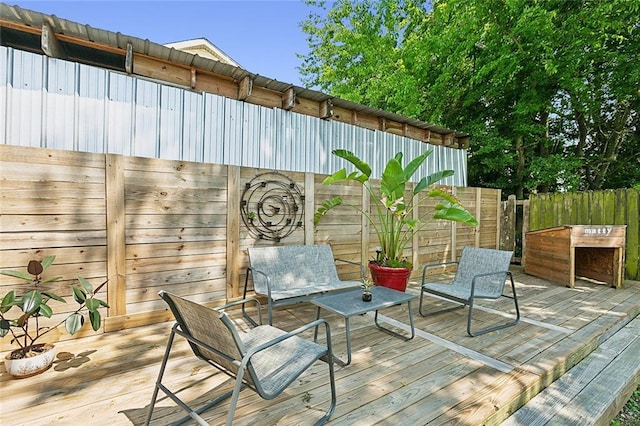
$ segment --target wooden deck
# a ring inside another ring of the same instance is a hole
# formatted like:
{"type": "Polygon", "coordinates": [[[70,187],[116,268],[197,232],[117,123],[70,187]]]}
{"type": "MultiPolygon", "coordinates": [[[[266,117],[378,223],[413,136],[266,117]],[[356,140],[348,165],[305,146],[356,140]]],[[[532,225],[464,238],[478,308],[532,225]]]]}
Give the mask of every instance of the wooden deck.
{"type": "MultiPolygon", "coordinates": [[[[427,318],[420,317],[414,302],[415,338],[407,342],[376,330],[370,314],[351,319],[353,362],[350,366],[336,368],[338,404],[329,424],[336,425],[498,424],[593,351],[607,338],[632,320],[640,311],[640,282],[626,281],[622,290],[577,279],[573,290],[524,274],[519,266],[513,266],[523,319],[517,326],[474,338],[465,335],[466,309],[459,309],[427,318]]],[[[0,364],[0,425],[46,424],[137,425],[143,424],[171,323],[166,323],[63,342],[57,344],[58,359],[52,369],[36,377],[20,380],[10,379],[0,364]]],[[[235,418],[235,424],[268,424],[299,425],[312,424],[324,413],[329,397],[325,364],[317,363],[281,396],[271,401],[264,401],[248,390],[242,391],[235,418]]],[[[183,341],[179,341],[179,349],[170,363],[166,384],[175,389],[182,389],[186,401],[206,401],[230,386],[230,379],[192,357],[183,341]]],[[[306,304],[279,311],[273,322],[287,330],[315,319],[315,307],[306,304]]],[[[157,403],[152,424],[164,425],[183,415],[167,397],[157,403]]],[[[345,351],[344,322],[335,317],[328,317],[331,324],[335,351],[340,357],[345,351]]],[[[382,312],[382,319],[390,325],[406,329],[406,304],[382,312]]],[[[489,310],[476,312],[481,323],[501,320],[490,310],[502,307],[511,310],[512,302],[506,299],[498,302],[480,302],[489,310]]],[[[203,415],[211,425],[224,423],[227,405],[223,404],[203,415]]],[[[418,293],[418,284],[414,282],[408,291],[418,293]]],[[[431,299],[435,304],[445,306],[447,302],[431,299]]]]}

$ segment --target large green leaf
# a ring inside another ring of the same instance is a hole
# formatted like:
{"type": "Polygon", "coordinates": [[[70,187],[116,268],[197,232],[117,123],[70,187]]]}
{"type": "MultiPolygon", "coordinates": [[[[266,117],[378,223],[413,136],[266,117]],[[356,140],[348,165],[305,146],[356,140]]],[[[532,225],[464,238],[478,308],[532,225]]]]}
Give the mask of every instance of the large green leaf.
{"type": "Polygon", "coordinates": [[[73,295],[76,302],[80,304],[84,303],[86,300],[86,292],[83,287],[76,286],[72,286],[73,295]]]}
{"type": "Polygon", "coordinates": [[[100,328],[101,324],[101,316],[100,312],[96,310],[97,311],[91,311],[89,312],[89,316],[93,330],[96,331],[100,328]]]}
{"type": "Polygon", "coordinates": [[[21,308],[23,312],[28,313],[32,313],[36,311],[39,307],[42,302],[42,298],[40,292],[36,291],[35,289],[24,294],[21,299],[21,308]]]}
{"type": "Polygon", "coordinates": [[[10,270],[6,271],[0,271],[0,274],[8,276],[10,276],[22,279],[26,281],[31,282],[33,278],[32,276],[19,271],[15,271],[10,270]]]}
{"type": "Polygon", "coordinates": [[[371,169],[369,165],[358,157],[352,152],[347,150],[341,149],[337,149],[332,151],[333,154],[337,156],[346,160],[355,166],[362,174],[368,178],[371,176],[371,169]]]}
{"type": "Polygon", "coordinates": [[[15,294],[14,290],[10,290],[3,298],[0,305],[0,312],[4,314],[6,312],[13,306],[16,304],[15,295],[15,294]]]}
{"type": "Polygon", "coordinates": [[[401,163],[395,158],[388,161],[383,172],[380,184],[380,188],[382,195],[385,195],[393,200],[403,197],[406,183],[407,181],[401,163]]]}
{"type": "Polygon", "coordinates": [[[51,255],[44,258],[41,264],[44,270],[46,270],[54,261],[56,257],[55,255],[51,255]]]}
{"type": "Polygon", "coordinates": [[[50,298],[63,303],[66,303],[65,299],[58,295],[52,292],[44,291],[43,290],[42,294],[50,298]]]}
{"type": "Polygon", "coordinates": [[[434,219],[443,219],[458,222],[464,223],[473,226],[477,226],[478,223],[471,213],[468,212],[465,208],[458,204],[442,203],[435,206],[436,212],[434,215],[434,219]]]}
{"type": "Polygon", "coordinates": [[[51,318],[53,314],[53,311],[51,307],[45,303],[40,304],[40,305],[38,313],[43,316],[49,318],[51,318]]]}
{"type": "Polygon", "coordinates": [[[73,335],[83,326],[84,322],[84,318],[81,314],[77,313],[73,313],[66,319],[65,323],[65,327],[68,332],[73,335]]]}
{"type": "Polygon", "coordinates": [[[89,311],[93,311],[97,310],[100,306],[100,304],[98,300],[91,298],[86,300],[86,306],[89,311]]]}
{"type": "Polygon", "coordinates": [[[455,172],[452,170],[446,169],[448,170],[443,170],[439,171],[429,174],[426,178],[426,184],[427,186],[431,186],[433,184],[438,182],[444,178],[454,175],[455,172]]]}
{"type": "Polygon", "coordinates": [[[313,218],[313,223],[316,227],[320,220],[327,212],[333,208],[342,204],[343,200],[339,197],[335,197],[325,201],[323,203],[316,211],[313,218]]]}
{"type": "Polygon", "coordinates": [[[0,321],[0,337],[4,337],[5,336],[9,333],[10,329],[11,326],[9,321],[3,319],[1,320],[0,321]]]}
{"type": "Polygon", "coordinates": [[[78,276],[78,280],[81,284],[82,286],[85,290],[87,294],[91,294],[93,292],[93,288],[89,281],[86,279],[82,277],[78,276]]]}
{"type": "Polygon", "coordinates": [[[44,284],[58,281],[63,277],[60,276],[57,276],[49,278],[43,280],[39,283],[44,284]]]}
{"type": "Polygon", "coordinates": [[[424,162],[429,155],[433,152],[431,150],[419,155],[410,162],[405,169],[405,176],[407,180],[411,180],[410,179],[424,162]]]}

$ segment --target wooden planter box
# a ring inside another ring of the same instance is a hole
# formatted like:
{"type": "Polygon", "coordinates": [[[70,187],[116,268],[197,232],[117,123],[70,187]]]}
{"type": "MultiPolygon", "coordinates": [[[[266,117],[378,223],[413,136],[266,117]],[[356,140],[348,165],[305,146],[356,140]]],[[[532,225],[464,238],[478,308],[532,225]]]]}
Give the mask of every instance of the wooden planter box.
{"type": "Polygon", "coordinates": [[[527,232],[524,254],[524,272],[574,288],[576,276],[589,278],[609,284],[613,287],[620,288],[623,283],[624,254],[626,231],[626,225],[568,225],[563,226],[527,232]]]}

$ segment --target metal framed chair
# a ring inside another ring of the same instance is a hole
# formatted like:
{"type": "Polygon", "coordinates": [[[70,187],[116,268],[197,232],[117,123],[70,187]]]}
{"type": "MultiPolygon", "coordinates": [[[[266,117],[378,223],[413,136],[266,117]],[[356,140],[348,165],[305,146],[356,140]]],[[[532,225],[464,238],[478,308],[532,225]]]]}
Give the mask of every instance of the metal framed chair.
{"type": "Polygon", "coordinates": [[[509,269],[512,252],[490,249],[470,247],[465,247],[458,262],[448,262],[426,265],[423,269],[419,307],[419,311],[422,316],[426,316],[458,308],[458,306],[433,312],[425,312],[423,308],[423,295],[428,294],[438,296],[462,304],[460,307],[469,306],[467,321],[467,333],[472,337],[515,325],[519,322],[520,316],[515,286],[512,275],[509,269]],[[472,331],[472,318],[475,299],[497,299],[501,297],[511,298],[514,302],[515,308],[515,319],[507,323],[489,327],[476,331],[472,331]],[[426,272],[429,267],[457,264],[456,276],[451,284],[426,283],[426,272]],[[507,276],[511,283],[511,295],[503,294],[507,276]]]}
{"type": "MultiPolygon", "coordinates": [[[[223,310],[232,306],[255,302],[260,313],[259,302],[255,299],[245,299],[212,309],[161,290],[159,294],[169,306],[177,321],[171,331],[149,408],[146,424],[150,424],[159,389],[163,392],[189,414],[175,424],[179,424],[191,418],[201,425],[206,425],[200,414],[231,396],[226,423],[231,426],[241,389],[246,386],[252,389],[261,397],[268,400],[277,397],[300,375],[318,360],[323,360],[328,364],[331,393],[330,406],[323,417],[315,424],[324,424],[334,411],[336,403],[336,392],[330,330],[328,323],[323,320],[317,320],[290,332],[286,332],[269,325],[261,325],[241,333],[223,310]],[[195,356],[236,379],[234,389],[224,394],[200,408],[194,410],[163,384],[162,380],[176,335],[187,339],[195,356]],[[325,327],[327,345],[325,346],[296,335],[323,324],[325,327]]],[[[258,315],[260,323],[263,319],[258,315]]]]}

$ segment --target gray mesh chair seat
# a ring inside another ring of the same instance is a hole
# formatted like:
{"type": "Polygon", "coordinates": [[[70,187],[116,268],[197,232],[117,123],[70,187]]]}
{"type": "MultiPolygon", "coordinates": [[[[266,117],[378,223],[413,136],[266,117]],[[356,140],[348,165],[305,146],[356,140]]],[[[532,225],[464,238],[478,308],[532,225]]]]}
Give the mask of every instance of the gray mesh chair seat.
{"type": "Polygon", "coordinates": [[[519,322],[520,316],[515,287],[512,275],[509,269],[512,252],[474,247],[465,247],[458,262],[449,262],[426,265],[423,269],[419,309],[420,315],[425,316],[440,312],[425,312],[423,305],[423,297],[426,293],[461,303],[463,307],[469,305],[469,310],[467,320],[467,333],[472,337],[514,325],[519,322]],[[474,299],[497,299],[501,297],[509,298],[513,300],[515,308],[515,319],[507,323],[474,331],[472,329],[472,320],[474,299]],[[452,283],[448,284],[426,282],[426,273],[429,267],[457,264],[456,274],[452,283]],[[507,276],[511,281],[511,295],[503,294],[507,276]]]}
{"type": "MultiPolygon", "coordinates": [[[[207,424],[199,414],[231,397],[226,424],[231,426],[241,389],[246,386],[254,390],[262,399],[272,399],[278,396],[299,376],[318,360],[326,361],[329,371],[329,383],[331,390],[331,403],[325,414],[316,424],[324,424],[334,411],[336,403],[336,393],[330,329],[325,320],[317,320],[290,332],[286,332],[270,325],[260,325],[241,334],[223,310],[231,306],[255,303],[260,313],[259,302],[254,299],[246,299],[213,309],[163,291],[159,294],[169,306],[176,319],[176,323],[172,329],[153,394],[146,422],[150,424],[159,389],[163,392],[184,410],[189,414],[176,423],[179,424],[191,418],[203,425],[207,424]],[[233,389],[196,410],[192,409],[162,383],[162,379],[167,366],[175,335],[183,336],[189,343],[195,355],[212,366],[235,378],[235,385],[233,389]],[[311,340],[302,338],[296,335],[312,328],[317,329],[320,325],[324,325],[326,334],[326,347],[311,340]]],[[[263,319],[259,316],[260,324],[263,319]]]]}

